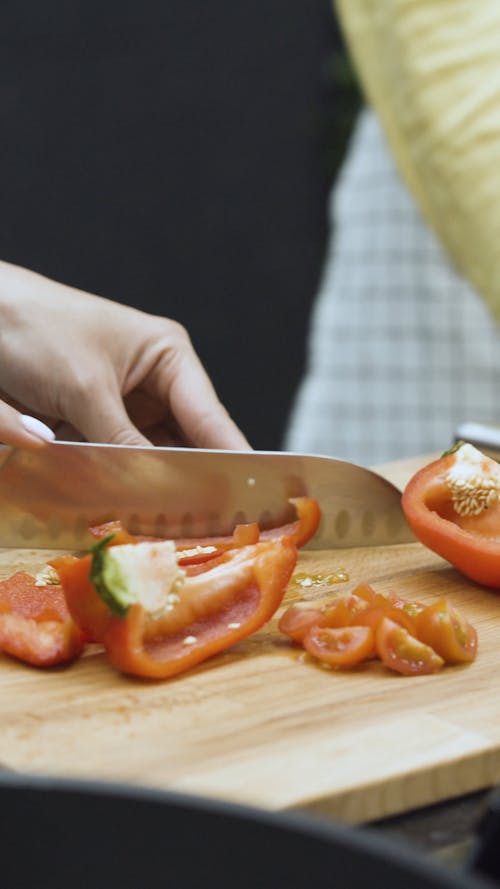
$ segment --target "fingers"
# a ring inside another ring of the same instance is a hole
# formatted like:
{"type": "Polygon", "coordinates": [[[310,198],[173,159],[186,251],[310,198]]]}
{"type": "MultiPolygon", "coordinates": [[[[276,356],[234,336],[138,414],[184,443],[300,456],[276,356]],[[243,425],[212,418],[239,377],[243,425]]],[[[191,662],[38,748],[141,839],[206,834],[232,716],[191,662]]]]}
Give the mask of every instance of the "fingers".
{"type": "Polygon", "coordinates": [[[55,436],[52,430],[39,420],[34,417],[22,414],[4,402],[0,400],[0,442],[16,447],[31,448],[39,448],[54,440],[55,436]]]}
{"type": "Polygon", "coordinates": [[[69,423],[78,430],[88,442],[135,446],[150,446],[151,442],[133,425],[125,409],[120,393],[113,390],[100,389],[99,391],[93,390],[91,397],[87,396],[73,399],[66,412],[69,423]]]}
{"type": "Polygon", "coordinates": [[[245,437],[219,400],[212,384],[187,336],[185,341],[180,344],[174,360],[169,355],[160,361],[155,371],[155,382],[157,393],[168,406],[188,443],[193,447],[235,450],[249,450],[250,445],[245,437]]]}

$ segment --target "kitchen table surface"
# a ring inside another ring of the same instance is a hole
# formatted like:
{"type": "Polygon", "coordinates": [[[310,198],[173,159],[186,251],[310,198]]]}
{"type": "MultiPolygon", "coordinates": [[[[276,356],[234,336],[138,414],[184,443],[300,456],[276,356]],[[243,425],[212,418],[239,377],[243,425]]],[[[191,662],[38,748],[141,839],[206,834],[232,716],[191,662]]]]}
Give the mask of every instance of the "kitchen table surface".
{"type": "MultiPolygon", "coordinates": [[[[473,833],[487,793],[500,776],[500,671],[495,640],[500,617],[500,596],[468,581],[441,559],[417,543],[382,548],[301,553],[299,567],[309,572],[344,570],[349,579],[343,583],[346,591],[364,580],[379,590],[430,601],[446,594],[477,625],[480,640],[478,660],[468,667],[449,668],[431,677],[397,677],[372,664],[340,676],[305,662],[278,632],[276,618],[262,632],[188,674],[163,683],[146,683],[115,674],[97,647],[69,668],[40,672],[4,658],[0,664],[0,767],[33,773],[119,780],[227,799],[274,809],[297,809],[354,823],[368,823],[433,851],[463,850],[473,833]]],[[[0,578],[20,569],[37,570],[48,554],[34,551],[0,550],[0,578]]],[[[379,472],[402,488],[411,475],[434,456],[425,455],[377,467],[379,472]]]]}

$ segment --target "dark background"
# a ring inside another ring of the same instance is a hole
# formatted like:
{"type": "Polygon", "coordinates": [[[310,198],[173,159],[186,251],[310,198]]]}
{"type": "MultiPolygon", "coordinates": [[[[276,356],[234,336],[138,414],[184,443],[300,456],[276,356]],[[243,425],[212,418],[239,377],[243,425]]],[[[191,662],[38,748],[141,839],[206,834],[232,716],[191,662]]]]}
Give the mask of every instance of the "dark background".
{"type": "Polygon", "coordinates": [[[231,0],[143,0],[139,3],[98,0],[3,0],[0,8],[1,214],[0,257],[75,286],[183,322],[221,397],[255,448],[278,449],[294,393],[304,366],[306,325],[320,273],[326,235],[326,199],[353,115],[344,55],[329,0],[263,0],[257,3],[235,3],[231,0]]]}

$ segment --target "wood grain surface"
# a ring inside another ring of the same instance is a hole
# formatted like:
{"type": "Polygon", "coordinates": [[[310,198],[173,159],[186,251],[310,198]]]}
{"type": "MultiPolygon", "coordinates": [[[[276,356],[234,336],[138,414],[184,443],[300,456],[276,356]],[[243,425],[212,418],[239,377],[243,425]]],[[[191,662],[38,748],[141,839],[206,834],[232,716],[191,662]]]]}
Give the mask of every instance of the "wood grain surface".
{"type": "MultiPolygon", "coordinates": [[[[479,636],[479,656],[471,666],[447,668],[434,676],[409,678],[390,673],[374,662],[342,674],[308,662],[277,630],[278,613],[263,631],[185,675],[163,682],[139,681],[114,672],[97,646],[92,646],[81,660],[69,667],[40,671],[6,658],[0,659],[0,767],[27,772],[123,781],[253,804],[269,809],[304,809],[356,823],[369,821],[493,785],[500,776],[500,594],[473,584],[432,553],[417,544],[329,552],[305,551],[300,554],[299,570],[328,573],[343,568],[350,580],[331,588],[348,591],[361,581],[371,582],[375,589],[429,602],[445,594],[476,626],[479,636]]],[[[0,550],[0,577],[20,569],[37,570],[45,563],[47,552],[0,550]]],[[[428,458],[381,467],[380,472],[401,485],[428,458]]],[[[286,604],[299,598],[290,592],[286,604]]]]}

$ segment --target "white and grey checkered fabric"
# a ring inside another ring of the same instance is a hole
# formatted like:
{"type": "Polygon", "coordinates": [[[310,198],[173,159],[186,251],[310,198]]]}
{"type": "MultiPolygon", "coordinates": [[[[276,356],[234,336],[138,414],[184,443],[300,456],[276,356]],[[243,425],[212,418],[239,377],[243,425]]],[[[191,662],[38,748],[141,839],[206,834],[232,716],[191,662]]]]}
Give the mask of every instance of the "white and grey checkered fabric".
{"type": "Polygon", "coordinates": [[[296,397],[284,442],[286,450],[333,455],[367,465],[418,454],[443,450],[452,443],[456,425],[467,420],[500,424],[500,332],[481,299],[453,267],[433,233],[429,230],[396,170],[377,119],[366,109],[359,117],[343,167],[332,193],[330,205],[331,236],[321,286],[313,308],[308,344],[308,367],[296,397]]]}

